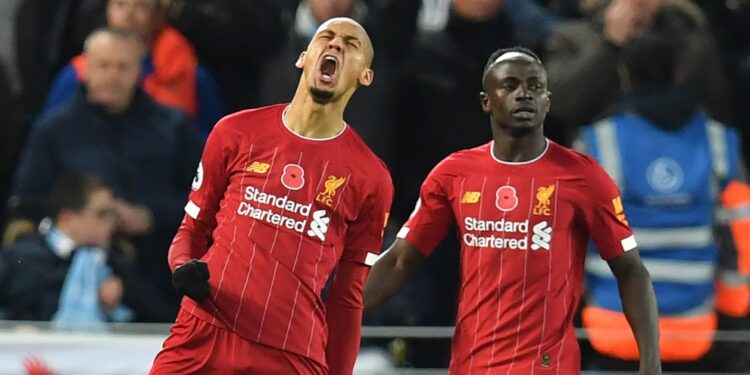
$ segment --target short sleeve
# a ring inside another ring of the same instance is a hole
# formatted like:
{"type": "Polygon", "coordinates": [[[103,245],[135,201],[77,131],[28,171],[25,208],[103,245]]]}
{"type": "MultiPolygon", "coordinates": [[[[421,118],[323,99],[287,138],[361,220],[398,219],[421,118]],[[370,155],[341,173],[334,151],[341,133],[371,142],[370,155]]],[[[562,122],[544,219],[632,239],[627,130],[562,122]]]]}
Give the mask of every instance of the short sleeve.
{"type": "Polygon", "coordinates": [[[430,174],[423,183],[420,192],[414,211],[396,236],[409,242],[425,255],[429,256],[435,248],[446,236],[454,221],[454,217],[449,198],[442,180],[438,165],[430,174]]]}
{"type": "Polygon", "coordinates": [[[613,259],[625,252],[636,248],[637,244],[632,230],[629,226],[623,207],[620,191],[612,180],[600,166],[594,165],[590,170],[588,185],[583,193],[583,214],[588,231],[601,256],[605,260],[613,259]]]}
{"type": "Polygon", "coordinates": [[[370,266],[373,265],[382,248],[384,229],[390,213],[394,192],[393,184],[386,169],[385,176],[367,200],[356,220],[350,223],[347,227],[344,252],[341,259],[362,263],[370,266]]]}

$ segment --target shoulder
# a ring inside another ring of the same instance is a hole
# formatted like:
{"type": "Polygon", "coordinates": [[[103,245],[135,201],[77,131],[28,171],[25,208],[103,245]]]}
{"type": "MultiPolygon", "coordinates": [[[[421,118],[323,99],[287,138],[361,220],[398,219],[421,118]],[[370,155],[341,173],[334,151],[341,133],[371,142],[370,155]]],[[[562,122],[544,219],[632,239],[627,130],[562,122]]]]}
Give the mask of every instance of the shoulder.
{"type": "Polygon", "coordinates": [[[225,133],[240,132],[251,129],[255,132],[262,129],[264,125],[280,119],[286,104],[277,104],[273,105],[249,109],[241,110],[225,116],[219,120],[213,130],[225,133]]]}
{"type": "Polygon", "coordinates": [[[561,145],[549,140],[549,156],[554,162],[563,166],[578,169],[588,169],[599,165],[594,158],[589,155],[561,145]]]}
{"type": "Polygon", "coordinates": [[[33,126],[35,133],[49,133],[56,129],[60,130],[69,127],[73,127],[77,128],[81,125],[82,119],[85,115],[84,104],[82,96],[78,94],[70,100],[55,107],[39,116],[33,126]]]}
{"type": "Polygon", "coordinates": [[[47,247],[42,236],[37,233],[21,236],[19,239],[5,249],[4,250],[5,253],[9,258],[18,260],[25,259],[33,259],[42,257],[46,257],[52,254],[47,247]]]}
{"type": "Polygon", "coordinates": [[[381,186],[385,185],[392,186],[392,181],[389,168],[385,162],[376,155],[354,129],[349,124],[346,135],[348,139],[346,143],[350,150],[343,151],[351,155],[356,155],[354,159],[357,165],[357,170],[363,173],[367,181],[374,182],[381,186]]]}
{"type": "MultiPolygon", "coordinates": [[[[182,110],[163,104],[159,103],[143,92],[138,92],[139,97],[138,100],[142,106],[144,112],[139,112],[140,116],[151,119],[158,127],[177,128],[186,126],[191,123],[191,119],[182,110]]],[[[144,124],[152,128],[153,124],[144,124]]]]}
{"type": "Polygon", "coordinates": [[[452,176],[464,174],[468,171],[475,170],[478,166],[482,166],[487,163],[494,162],[491,157],[490,151],[492,142],[473,148],[460,150],[452,153],[437,163],[430,174],[431,176],[446,175],[452,176]]]}
{"type": "Polygon", "coordinates": [[[559,168],[567,174],[572,174],[580,176],[587,180],[595,179],[593,180],[610,179],[608,175],[594,157],[550,141],[550,157],[559,168]]]}

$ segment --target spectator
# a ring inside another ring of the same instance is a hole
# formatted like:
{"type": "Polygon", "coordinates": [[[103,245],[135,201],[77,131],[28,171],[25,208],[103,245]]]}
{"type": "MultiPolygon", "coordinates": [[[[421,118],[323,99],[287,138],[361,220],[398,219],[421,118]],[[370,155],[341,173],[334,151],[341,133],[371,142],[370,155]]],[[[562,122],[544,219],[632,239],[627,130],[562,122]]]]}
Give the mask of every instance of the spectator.
{"type": "Polygon", "coordinates": [[[259,102],[259,82],[263,75],[263,66],[269,58],[277,53],[287,37],[284,15],[295,8],[299,0],[171,0],[168,15],[169,22],[186,36],[194,45],[201,62],[206,66],[215,78],[221,91],[221,96],[230,112],[257,106],[259,102]]]}
{"type": "Polygon", "coordinates": [[[78,91],[71,100],[42,118],[33,128],[17,170],[11,198],[20,211],[27,206],[38,217],[39,209],[34,207],[34,202],[42,202],[54,180],[64,170],[83,171],[96,175],[111,186],[117,198],[115,208],[121,219],[118,226],[120,232],[131,237],[138,250],[138,267],[147,278],[155,280],[162,290],[176,300],[169,281],[170,273],[166,263],[166,254],[170,241],[180,221],[189,183],[199,159],[202,147],[197,130],[182,112],[156,103],[138,87],[139,63],[143,53],[142,44],[137,36],[123,31],[103,29],[94,32],[87,38],[84,51],[88,72],[84,81],[84,89],[78,91]]]}
{"type": "Polygon", "coordinates": [[[38,231],[22,238],[0,254],[0,303],[4,319],[37,320],[54,320],[57,324],[76,323],[100,323],[110,321],[129,321],[133,316],[133,311],[128,306],[135,307],[135,313],[141,312],[140,318],[149,318],[154,311],[162,309],[165,316],[168,310],[163,301],[155,296],[146,283],[133,276],[132,266],[123,255],[111,247],[113,234],[117,223],[115,200],[110,189],[101,181],[91,176],[72,173],[63,175],[55,184],[50,195],[49,205],[51,217],[44,220],[38,231]]]}
{"type": "Polygon", "coordinates": [[[727,79],[724,74],[716,44],[707,28],[705,18],[698,7],[688,0],[598,0],[581,3],[594,4],[586,7],[587,20],[574,21],[559,27],[546,44],[546,61],[548,67],[551,91],[555,93],[555,103],[550,112],[552,119],[564,127],[560,141],[567,143],[579,127],[601,116],[616,101],[619,90],[617,74],[617,63],[621,47],[629,40],[648,29],[672,34],[680,46],[678,60],[681,69],[686,76],[685,82],[698,93],[700,100],[706,104],[709,114],[720,121],[728,121],[730,114],[727,79]]]}
{"type": "MultiPolygon", "coordinates": [[[[125,30],[139,35],[148,47],[148,54],[144,55],[141,67],[141,84],[144,90],[158,102],[181,109],[196,121],[205,137],[224,112],[217,88],[209,73],[199,64],[191,43],[175,29],[163,24],[163,13],[160,0],[108,0],[106,9],[107,23],[110,28],[125,30]]],[[[84,54],[76,57],[59,73],[52,84],[44,106],[44,113],[61,104],[74,95],[80,81],[86,80],[87,66],[84,54]]]]}
{"type": "MultiPolygon", "coordinates": [[[[750,190],[742,160],[738,133],[708,117],[691,91],[674,83],[681,75],[678,69],[672,39],[668,36],[646,33],[627,42],[622,49],[621,84],[625,94],[614,115],[584,129],[579,145],[597,159],[622,189],[622,201],[612,203],[624,208],[635,235],[644,263],[652,276],[660,314],[661,356],[666,368],[674,371],[730,369],[727,361],[716,361],[707,355],[712,343],[711,331],[717,330],[717,310],[729,316],[745,317],[750,309],[750,272],[748,268],[750,233],[747,229],[748,213],[738,209],[750,205],[750,190]],[[714,227],[719,223],[713,214],[720,201],[731,211],[729,224],[731,231],[723,229],[724,236],[714,236],[714,227]],[[721,243],[731,244],[724,251],[734,250],[733,261],[719,264],[721,243]]],[[[599,332],[628,328],[618,296],[615,281],[608,268],[592,250],[587,259],[586,265],[589,300],[583,311],[583,324],[590,332],[590,343],[602,355],[593,361],[596,370],[624,370],[637,368],[638,351],[632,336],[619,337],[599,332]]]]}

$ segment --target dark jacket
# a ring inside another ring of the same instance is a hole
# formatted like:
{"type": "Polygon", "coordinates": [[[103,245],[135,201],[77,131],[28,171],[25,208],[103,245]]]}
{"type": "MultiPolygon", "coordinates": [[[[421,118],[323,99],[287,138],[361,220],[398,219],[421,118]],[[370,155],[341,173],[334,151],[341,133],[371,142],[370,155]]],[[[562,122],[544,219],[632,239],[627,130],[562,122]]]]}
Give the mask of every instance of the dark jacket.
{"type": "Polygon", "coordinates": [[[138,262],[146,276],[160,280],[165,292],[169,289],[169,273],[166,261],[168,247],[182,217],[189,187],[202,150],[202,144],[195,126],[179,111],[156,103],[143,92],[138,91],[130,108],[124,114],[114,115],[106,113],[100,107],[88,103],[82,91],[70,101],[43,118],[33,127],[19,164],[13,186],[13,201],[34,211],[37,219],[44,213],[43,204],[50,187],[64,170],[90,173],[102,179],[113,188],[116,196],[130,203],[147,206],[153,214],[155,227],[153,233],[133,239],[139,251],[138,262]]]}
{"type": "Polygon", "coordinates": [[[58,308],[60,294],[70,263],[69,259],[61,259],[52,252],[41,235],[33,234],[22,238],[12,246],[0,252],[0,307],[3,319],[16,320],[50,320],[58,308]]]}
{"type": "MultiPolygon", "coordinates": [[[[60,257],[52,251],[43,234],[34,233],[21,238],[14,244],[0,252],[0,318],[12,320],[31,320],[46,321],[51,320],[58,308],[61,291],[69,268],[72,255],[66,259],[60,257]]],[[[173,320],[176,312],[154,288],[152,284],[138,275],[132,263],[119,250],[109,250],[107,256],[107,263],[115,275],[121,278],[124,288],[122,302],[134,311],[136,322],[167,322],[173,320]]]]}

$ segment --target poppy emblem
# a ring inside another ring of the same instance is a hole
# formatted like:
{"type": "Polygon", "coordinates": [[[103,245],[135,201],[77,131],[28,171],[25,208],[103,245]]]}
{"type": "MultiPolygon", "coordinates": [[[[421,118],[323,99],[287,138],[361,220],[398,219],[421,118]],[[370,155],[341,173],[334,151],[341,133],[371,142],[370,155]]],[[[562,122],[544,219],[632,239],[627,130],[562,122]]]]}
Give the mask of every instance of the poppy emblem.
{"type": "Polygon", "coordinates": [[[288,164],[283,168],[283,173],[281,177],[281,181],[283,185],[287,188],[291,190],[297,190],[301,189],[304,185],[305,181],[304,176],[304,172],[303,168],[299,165],[295,164],[288,164]]]}
{"type": "Polygon", "coordinates": [[[498,209],[504,212],[510,211],[516,208],[518,204],[519,199],[516,192],[515,188],[509,185],[505,185],[497,189],[496,194],[496,205],[498,209]]]}

